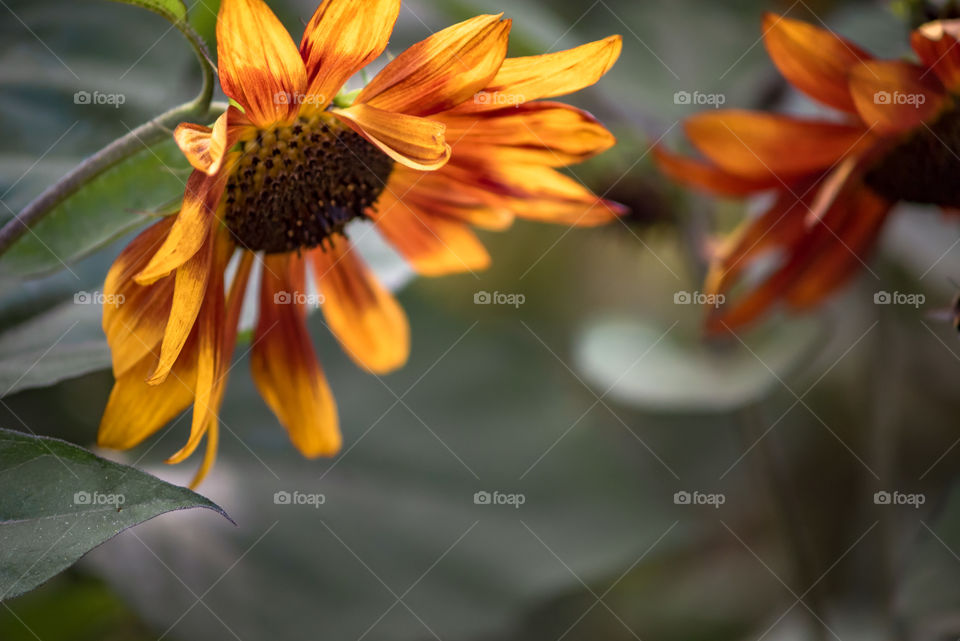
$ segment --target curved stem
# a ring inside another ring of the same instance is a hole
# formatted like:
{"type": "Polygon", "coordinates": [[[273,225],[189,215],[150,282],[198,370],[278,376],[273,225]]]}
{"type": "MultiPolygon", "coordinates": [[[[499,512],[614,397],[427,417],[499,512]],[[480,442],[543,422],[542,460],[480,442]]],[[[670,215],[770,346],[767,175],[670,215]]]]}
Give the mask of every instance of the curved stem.
{"type": "Polygon", "coordinates": [[[186,120],[212,121],[227,108],[225,103],[211,103],[214,87],[214,73],[203,41],[188,23],[176,20],[174,24],[190,43],[200,63],[203,75],[203,84],[200,92],[194,100],[174,108],[141,125],[87,158],[61,179],[46,189],[0,229],[0,256],[4,253],[39,220],[90,180],[144,147],[163,140],[175,126],[186,120]]]}

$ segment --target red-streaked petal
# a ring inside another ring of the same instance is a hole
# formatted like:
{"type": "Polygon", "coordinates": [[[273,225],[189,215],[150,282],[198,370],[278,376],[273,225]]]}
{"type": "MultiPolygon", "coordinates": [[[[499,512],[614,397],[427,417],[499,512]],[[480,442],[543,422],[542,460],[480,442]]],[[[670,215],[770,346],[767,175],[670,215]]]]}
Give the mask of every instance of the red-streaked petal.
{"type": "Polygon", "coordinates": [[[935,75],[929,73],[922,67],[901,61],[873,61],[860,64],[850,71],[850,89],[859,114],[866,125],[886,134],[902,133],[915,128],[936,115],[943,107],[946,97],[941,84],[935,75]]]}
{"type": "Polygon", "coordinates": [[[392,61],[365,87],[355,101],[385,110],[423,116],[449,109],[471,98],[493,78],[505,59],[511,22],[500,18],[502,14],[478,16],[438,32],[409,48],[392,61]]]}
{"type": "Polygon", "coordinates": [[[303,259],[291,254],[270,254],[265,256],[260,295],[259,313],[252,351],[251,366],[254,381],[261,395],[287,431],[295,447],[306,457],[329,456],[339,451],[342,443],[334,398],[316,356],[306,325],[305,311],[298,294],[305,293],[305,267],[303,259]]]}
{"type": "Polygon", "coordinates": [[[870,142],[862,127],[829,122],[804,120],[787,116],[736,110],[729,110],[697,114],[686,121],[685,128],[690,140],[703,154],[724,171],[751,179],[768,179],[771,175],[789,178],[823,170],[870,142]]]}
{"type": "Polygon", "coordinates": [[[409,325],[404,311],[389,291],[383,287],[346,239],[338,238],[330,246],[311,251],[317,287],[324,297],[322,309],[330,329],[341,343],[346,353],[361,366],[377,374],[385,374],[402,366],[408,358],[410,345],[409,325]]]}
{"type": "Polygon", "coordinates": [[[493,79],[474,100],[469,100],[456,107],[452,112],[475,112],[501,108],[505,104],[519,104],[543,98],[550,98],[569,94],[594,84],[610,69],[619,57],[622,47],[622,37],[615,35],[568,50],[542,55],[506,59],[493,79]]]}
{"type": "Polygon", "coordinates": [[[869,54],[847,40],[827,30],[804,22],[768,13],[763,18],[764,39],[769,55],[785,78],[793,85],[814,99],[832,107],[851,113],[856,111],[847,82],[847,76],[851,68],[861,61],[873,59],[869,54]]]}
{"type": "Polygon", "coordinates": [[[220,83],[225,94],[238,102],[252,122],[260,127],[268,127],[278,122],[287,122],[293,119],[299,110],[298,99],[306,91],[306,71],[300,54],[286,29],[262,0],[222,0],[216,26],[220,83]]]}
{"type": "Polygon", "coordinates": [[[363,104],[356,104],[346,109],[335,109],[330,112],[397,162],[411,168],[427,171],[442,167],[450,158],[450,148],[444,141],[444,124],[433,120],[386,111],[363,104]]]}
{"type": "Polygon", "coordinates": [[[928,23],[915,30],[911,36],[911,45],[924,65],[935,73],[947,89],[953,92],[960,90],[960,39],[960,20],[945,20],[928,23]]]}
{"type": "Polygon", "coordinates": [[[306,66],[308,87],[307,94],[315,99],[307,103],[319,110],[327,106],[348,79],[380,55],[386,47],[400,10],[400,0],[325,0],[318,8],[305,29],[300,46],[300,53],[306,66]]]}

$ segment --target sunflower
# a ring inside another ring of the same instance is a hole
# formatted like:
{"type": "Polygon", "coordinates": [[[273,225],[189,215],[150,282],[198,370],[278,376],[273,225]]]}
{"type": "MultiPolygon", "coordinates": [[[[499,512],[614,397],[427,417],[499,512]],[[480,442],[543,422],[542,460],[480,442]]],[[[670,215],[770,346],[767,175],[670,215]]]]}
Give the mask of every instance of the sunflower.
{"type": "Polygon", "coordinates": [[[779,302],[797,311],[812,308],[848,281],[865,263],[893,207],[899,201],[938,205],[947,211],[960,205],[960,114],[955,95],[960,89],[960,21],[932,21],[912,33],[911,42],[920,62],[877,60],[854,44],[825,29],[769,13],[763,19],[765,48],[781,73],[796,88],[839,113],[837,117],[819,120],[750,111],[726,110],[698,114],[685,121],[685,133],[706,160],[683,157],[660,148],[655,151],[661,168],[672,178],[714,194],[739,198],[768,191],[772,196],[768,209],[746,221],[722,244],[712,258],[704,290],[727,301],[708,314],[707,328],[711,333],[732,330],[755,321],[779,302]]]}
{"type": "Polygon", "coordinates": [[[395,57],[359,92],[341,92],[345,82],[384,51],[401,6],[399,0],[325,0],[307,25],[299,48],[262,0],[222,0],[217,23],[220,86],[234,103],[211,127],[183,123],[173,136],[192,167],[180,212],[147,228],[121,252],[107,275],[104,290],[125,303],[104,307],[103,326],[111,348],[115,382],[100,425],[98,443],[115,449],[133,448],[193,404],[190,438],[167,462],[176,463],[188,458],[206,435],[208,448],[193,484],[208,472],[216,456],[219,411],[238,330],[239,315],[252,274],[260,272],[258,315],[251,346],[252,375],[258,390],[303,456],[334,455],[342,445],[335,402],[306,330],[308,272],[322,297],[325,322],[352,359],[371,373],[385,373],[404,365],[409,353],[409,327],[403,310],[358,256],[347,237],[347,225],[358,219],[370,220],[419,274],[438,275],[485,268],[491,260],[469,225],[502,230],[518,217],[575,225],[600,225],[623,212],[619,205],[603,200],[555,169],[595,156],[615,144],[612,135],[589,114],[564,104],[533,100],[571,93],[596,82],[616,61],[622,43],[618,36],[548,55],[505,59],[511,22],[496,15],[481,15],[438,32],[395,57]]]}

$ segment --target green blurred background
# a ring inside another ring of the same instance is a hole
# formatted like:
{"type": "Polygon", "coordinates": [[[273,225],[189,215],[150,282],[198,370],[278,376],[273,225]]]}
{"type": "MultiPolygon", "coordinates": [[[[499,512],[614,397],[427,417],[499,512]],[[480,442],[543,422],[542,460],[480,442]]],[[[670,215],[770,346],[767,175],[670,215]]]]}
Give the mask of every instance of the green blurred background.
{"type": "MultiPolygon", "coordinates": [[[[229,511],[237,527],[204,510],[168,514],[122,534],[43,587],[0,607],[0,640],[290,639],[663,640],[956,638],[960,633],[960,497],[954,497],[960,343],[949,325],[930,319],[929,311],[949,306],[960,272],[959,225],[931,210],[900,208],[868,272],[814,317],[777,317],[736,340],[707,345],[699,339],[700,308],[673,303],[676,293],[697,291],[703,271],[701,247],[710,233],[730,228],[746,209],[742,203],[714,203],[675,189],[656,173],[648,153],[652,140],[682,147],[679,120],[697,109],[674,100],[677,92],[721,93],[728,106],[815,110],[784,85],[759,42],[761,12],[769,9],[830,26],[881,56],[908,54],[908,21],[884,2],[644,0],[552,1],[423,0],[405,3],[390,49],[393,53],[454,22],[478,13],[503,12],[514,20],[511,55],[554,51],[615,33],[625,36],[621,61],[600,83],[568,100],[593,112],[619,136],[619,147],[572,172],[595,190],[632,207],[631,217],[605,228],[580,230],[521,222],[505,234],[483,234],[495,264],[484,274],[411,281],[397,292],[412,325],[413,354],[407,367],[380,380],[357,370],[314,316],[314,339],[338,402],[346,447],[334,460],[302,460],[252,387],[245,361],[234,369],[222,412],[223,432],[220,459],[201,491],[229,511]],[[874,305],[880,290],[925,294],[922,308],[874,305]],[[274,504],[279,490],[324,493],[320,508],[274,504]],[[877,491],[923,494],[921,507],[876,505],[877,491]],[[473,304],[481,291],[524,295],[520,307],[473,304]],[[480,491],[523,494],[523,506],[475,504],[480,491]],[[721,506],[677,504],[677,491],[723,496],[721,506]]],[[[134,7],[95,0],[0,0],[0,199],[14,212],[90,153],[196,92],[200,73],[185,40],[161,18],[134,7]],[[126,96],[120,108],[74,104],[74,92],[94,90],[126,96]]],[[[106,370],[4,398],[0,424],[91,446],[113,378],[106,370]]],[[[0,320],[5,333],[22,320],[98,287],[123,240],[53,276],[25,282],[0,275],[0,320]]],[[[178,483],[188,482],[196,461],[169,468],[161,461],[185,442],[188,427],[181,420],[132,452],[112,456],[178,483]]],[[[269,2],[297,39],[316,6],[308,0],[269,2]]],[[[216,2],[191,4],[191,20],[212,45],[216,2]]],[[[394,257],[376,255],[377,268],[398,284],[406,280],[394,257]]],[[[77,339],[86,348],[103,349],[96,331],[77,339]]]]}

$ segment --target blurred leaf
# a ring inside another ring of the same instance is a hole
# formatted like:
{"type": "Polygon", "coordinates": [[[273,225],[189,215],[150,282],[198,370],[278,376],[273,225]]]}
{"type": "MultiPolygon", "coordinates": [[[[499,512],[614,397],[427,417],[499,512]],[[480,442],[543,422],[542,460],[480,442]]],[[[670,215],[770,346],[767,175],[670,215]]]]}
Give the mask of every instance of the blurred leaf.
{"type": "Polygon", "coordinates": [[[761,399],[782,385],[778,379],[784,379],[810,352],[822,335],[818,322],[810,319],[795,319],[779,323],[775,329],[749,335],[749,346],[734,340],[731,344],[712,345],[695,338],[678,338],[678,332],[647,324],[641,320],[618,320],[598,322],[584,332],[577,348],[575,361],[587,379],[603,392],[608,390],[611,397],[640,408],[656,411],[718,412],[732,410],[761,399]]]}
{"type": "Polygon", "coordinates": [[[110,355],[101,325],[101,308],[93,293],[78,293],[74,302],[61,305],[0,334],[0,398],[25,389],[47,386],[69,378],[110,367],[110,355]]]}
{"type": "Polygon", "coordinates": [[[143,148],[125,160],[108,168],[55,207],[39,221],[0,258],[0,268],[6,276],[35,276],[54,271],[95,251],[126,232],[152,219],[156,213],[167,213],[182,197],[190,166],[171,137],[148,148],[143,148]]]}
{"type": "Polygon", "coordinates": [[[221,508],[207,499],[185,488],[174,486],[133,468],[108,461],[67,442],[0,429],[0,476],[4,477],[4,490],[0,496],[0,600],[13,597],[32,589],[73,564],[84,554],[125,529],[166,512],[195,507],[209,508],[228,518],[221,508]]]}
{"type": "Polygon", "coordinates": [[[162,15],[170,21],[174,23],[187,20],[187,6],[180,0],[114,0],[112,1],[138,6],[162,15]]]}

